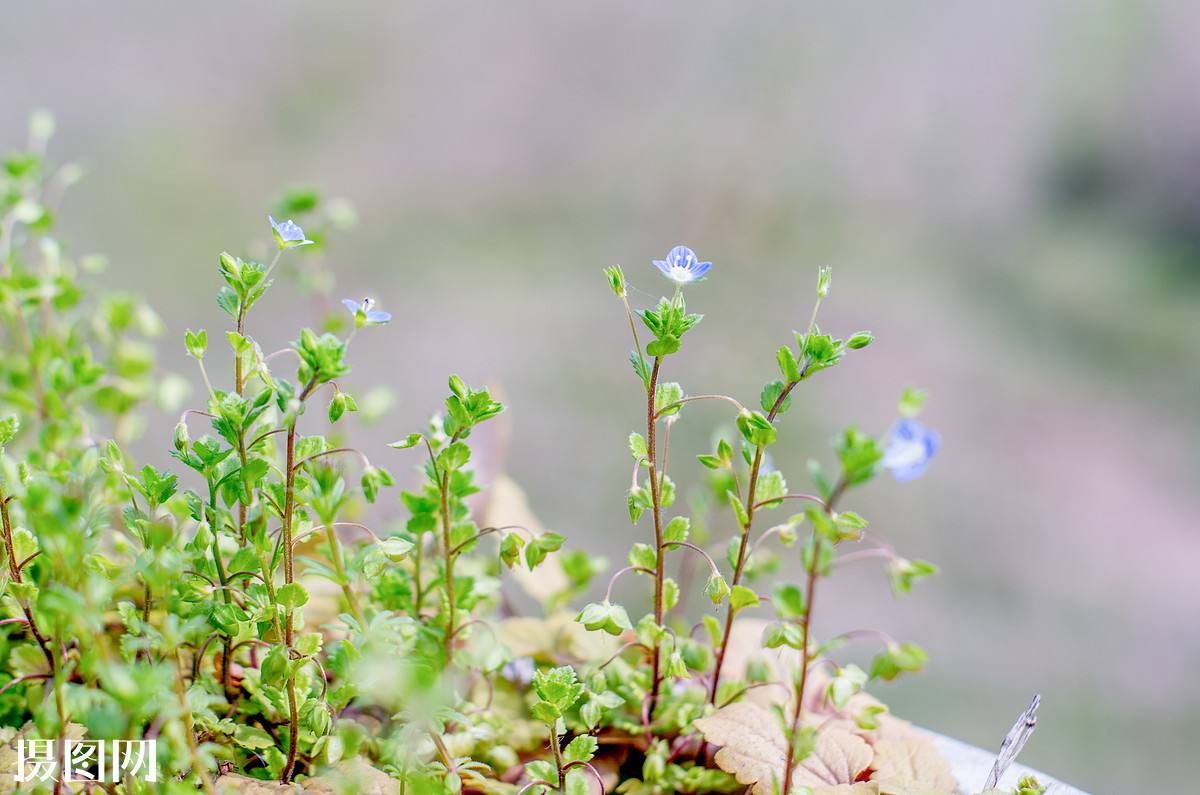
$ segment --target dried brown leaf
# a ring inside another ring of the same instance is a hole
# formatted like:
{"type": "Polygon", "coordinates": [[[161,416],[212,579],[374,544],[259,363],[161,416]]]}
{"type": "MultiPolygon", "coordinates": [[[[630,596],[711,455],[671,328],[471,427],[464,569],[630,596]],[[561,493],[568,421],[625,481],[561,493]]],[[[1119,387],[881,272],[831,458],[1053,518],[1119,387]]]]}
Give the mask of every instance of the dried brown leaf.
{"type": "Polygon", "coordinates": [[[901,739],[884,739],[875,743],[872,780],[879,783],[881,795],[952,795],[956,787],[956,781],[946,760],[939,754],[931,741],[915,734],[901,739]]]}
{"type": "MultiPolygon", "coordinates": [[[[535,535],[543,533],[543,526],[534,514],[523,489],[513,480],[505,475],[498,475],[490,482],[488,499],[480,514],[480,526],[518,526],[526,528],[535,535]]],[[[505,576],[509,576],[529,595],[543,602],[567,588],[570,583],[559,565],[555,561],[559,553],[555,552],[547,557],[554,565],[544,563],[533,573],[522,565],[515,566],[505,576]]]]}
{"type": "Polygon", "coordinates": [[[360,758],[340,762],[304,782],[302,791],[316,795],[398,795],[401,783],[360,758]]]}
{"type": "MultiPolygon", "coordinates": [[[[699,720],[695,725],[703,734],[707,742],[720,747],[714,759],[721,768],[735,776],[740,783],[754,786],[756,795],[769,795],[773,790],[772,782],[783,777],[786,760],[786,739],[775,717],[769,710],[749,702],[740,702],[723,708],[710,717],[699,720]]],[[[871,789],[834,789],[839,785],[849,785],[871,764],[872,750],[862,739],[842,729],[834,728],[819,733],[814,751],[797,765],[792,778],[793,786],[807,786],[817,791],[833,788],[829,795],[856,795],[875,791],[871,789]]]]}
{"type": "Polygon", "coordinates": [[[871,748],[864,740],[850,732],[840,728],[826,728],[818,734],[814,750],[798,764],[793,776],[793,784],[820,785],[848,784],[854,782],[862,771],[870,766],[873,756],[871,748]]]}
{"type": "Polygon", "coordinates": [[[282,795],[286,793],[295,793],[297,788],[272,781],[265,781],[254,779],[241,775],[232,773],[218,777],[215,783],[215,795],[282,795]]]}

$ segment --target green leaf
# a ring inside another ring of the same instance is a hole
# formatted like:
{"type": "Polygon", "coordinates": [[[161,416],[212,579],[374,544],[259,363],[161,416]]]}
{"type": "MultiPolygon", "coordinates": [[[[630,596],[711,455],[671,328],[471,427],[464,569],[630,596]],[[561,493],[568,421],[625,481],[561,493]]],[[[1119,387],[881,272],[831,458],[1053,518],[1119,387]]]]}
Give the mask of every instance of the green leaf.
{"type": "Polygon", "coordinates": [[[383,539],[378,545],[381,552],[390,562],[398,562],[402,560],[410,554],[414,548],[414,544],[410,540],[398,536],[383,539]]]}
{"type": "Polygon", "coordinates": [[[740,526],[745,527],[750,523],[748,514],[745,507],[736,493],[731,489],[726,491],[726,496],[737,517],[740,526]]]}
{"type": "Polygon", "coordinates": [[[755,503],[767,508],[777,507],[782,499],[787,493],[787,485],[782,473],[777,469],[759,474],[755,490],[755,503]]]}
{"type": "Polygon", "coordinates": [[[670,416],[679,412],[681,406],[673,405],[678,403],[684,398],[684,391],[678,383],[671,382],[657,384],[655,395],[655,413],[663,417],[670,416]]]}
{"type": "Polygon", "coordinates": [[[732,610],[739,611],[747,607],[758,606],[760,602],[758,595],[751,589],[742,585],[736,585],[731,589],[730,598],[730,605],[732,610]]]}
{"type": "Polygon", "coordinates": [[[405,439],[391,443],[387,446],[398,449],[404,449],[413,447],[421,441],[423,437],[423,435],[419,433],[413,433],[408,435],[405,439]]]}
{"type": "Polygon", "coordinates": [[[845,707],[851,697],[861,691],[868,678],[867,673],[854,664],[849,664],[839,669],[836,676],[831,680],[827,688],[827,695],[829,699],[837,708],[841,709],[845,707]]]}
{"type": "Polygon", "coordinates": [[[560,713],[567,711],[584,696],[585,688],[578,681],[575,670],[569,666],[561,666],[550,669],[542,669],[535,672],[533,678],[533,686],[535,691],[540,698],[556,707],[560,713]]]}
{"type": "Polygon", "coordinates": [[[924,650],[914,644],[892,644],[873,658],[870,673],[871,679],[893,680],[903,672],[916,672],[922,670],[928,658],[924,650]]]}
{"type": "Polygon", "coordinates": [[[802,626],[789,622],[774,622],[768,626],[764,634],[763,643],[766,648],[774,649],[785,646],[802,651],[804,642],[802,626]]]}
{"type": "Polygon", "coordinates": [[[760,404],[763,411],[769,413],[775,410],[778,415],[784,413],[790,408],[792,399],[789,392],[785,398],[786,385],[778,380],[765,385],[760,395],[760,404]],[[776,411],[777,401],[779,405],[776,411]]]}
{"type": "Polygon", "coordinates": [[[36,539],[30,531],[23,527],[18,527],[13,529],[11,535],[12,539],[14,564],[19,565],[37,552],[39,547],[36,539]]]}
{"type": "Polygon", "coordinates": [[[302,606],[308,602],[309,597],[305,587],[297,583],[289,583],[280,587],[276,594],[278,603],[288,609],[294,609],[302,606]]]}
{"type": "Polygon", "coordinates": [[[323,637],[319,632],[301,633],[297,638],[294,645],[297,652],[303,656],[312,656],[316,654],[321,650],[323,637]]]}
{"type": "Polygon", "coordinates": [[[928,397],[927,391],[925,390],[912,387],[905,387],[902,391],[898,406],[898,413],[903,417],[915,417],[921,410],[928,397]]]}
{"type": "Polygon", "coordinates": [[[233,739],[238,746],[251,750],[258,750],[270,748],[274,748],[276,743],[273,737],[263,729],[245,724],[237,725],[233,739]]]}
{"type": "Polygon", "coordinates": [[[788,583],[780,583],[775,588],[773,595],[773,604],[779,616],[786,620],[794,620],[802,618],[806,612],[805,597],[803,590],[796,585],[788,583]]]}
{"type": "MultiPolygon", "coordinates": [[[[243,354],[249,352],[253,349],[253,343],[246,337],[234,331],[227,331],[226,336],[235,354],[243,354]]],[[[202,330],[201,334],[205,334],[202,330]]]]}
{"type": "Polygon", "coordinates": [[[282,685],[285,679],[287,671],[287,660],[283,646],[274,646],[265,656],[260,665],[260,678],[263,684],[277,687],[282,685]]]}
{"type": "Polygon", "coordinates": [[[526,546],[525,553],[526,563],[531,571],[544,560],[548,554],[557,550],[561,547],[565,540],[562,535],[551,532],[546,532],[537,537],[526,546]]]}
{"type": "Polygon", "coordinates": [[[664,578],[663,585],[663,606],[666,611],[672,610],[679,602],[680,591],[678,583],[673,578],[664,578]]]}
{"type": "Polygon", "coordinates": [[[453,471],[459,469],[469,461],[471,455],[471,451],[467,444],[460,442],[455,442],[449,446],[439,454],[438,459],[440,468],[444,471],[453,471]]]}
{"type": "Polygon", "coordinates": [[[578,735],[562,750],[565,763],[578,762],[590,762],[598,748],[598,741],[596,737],[589,735],[578,735]]]}
{"type": "Polygon", "coordinates": [[[644,568],[654,570],[657,564],[657,556],[654,550],[650,545],[642,543],[635,543],[631,548],[628,557],[630,565],[644,568]]]}
{"type": "Polygon", "coordinates": [[[803,375],[799,365],[795,357],[789,347],[785,345],[778,350],[776,357],[780,372],[784,379],[789,383],[793,383],[802,380],[803,375]]]}
{"type": "Polygon", "coordinates": [[[561,718],[561,713],[554,705],[544,701],[538,701],[533,704],[530,709],[530,714],[533,719],[552,726],[561,718]]]}
{"type": "Polygon", "coordinates": [[[652,357],[660,357],[670,355],[676,353],[680,347],[680,341],[678,337],[672,335],[668,335],[651,342],[646,346],[646,354],[652,357]]]}
{"type": "Polygon", "coordinates": [[[18,415],[9,415],[0,420],[0,449],[9,444],[16,435],[20,428],[20,421],[18,415]]]}
{"type": "Polygon", "coordinates": [[[835,523],[841,526],[857,530],[865,529],[869,523],[860,515],[852,511],[843,511],[837,513],[834,517],[835,523]]]}
{"type": "Polygon", "coordinates": [[[635,432],[630,434],[628,441],[631,455],[635,461],[643,461],[648,462],[649,457],[647,443],[644,437],[640,434],[635,432]]]}
{"type": "Polygon", "coordinates": [[[690,520],[685,517],[675,517],[669,521],[663,531],[663,537],[665,542],[671,542],[686,541],[689,536],[690,530],[690,520]]]}
{"type": "Polygon", "coordinates": [[[919,560],[911,560],[904,558],[896,558],[888,564],[888,574],[893,592],[898,595],[911,593],[914,582],[937,573],[939,568],[930,562],[919,560]]]}

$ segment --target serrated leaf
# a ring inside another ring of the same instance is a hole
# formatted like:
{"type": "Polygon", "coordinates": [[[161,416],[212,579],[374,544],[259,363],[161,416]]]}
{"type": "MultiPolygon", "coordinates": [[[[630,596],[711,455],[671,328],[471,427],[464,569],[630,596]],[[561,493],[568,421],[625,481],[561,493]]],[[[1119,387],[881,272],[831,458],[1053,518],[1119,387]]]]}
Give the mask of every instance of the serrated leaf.
{"type": "Polygon", "coordinates": [[[689,536],[690,528],[690,520],[685,517],[674,517],[663,530],[663,537],[665,542],[677,542],[686,541],[689,536]]]}
{"type": "Polygon", "coordinates": [[[568,763],[577,761],[582,762],[590,762],[598,747],[598,739],[590,735],[578,735],[563,750],[564,761],[568,763]]]}
{"type": "MultiPolygon", "coordinates": [[[[770,711],[752,702],[739,702],[723,708],[713,715],[696,721],[694,725],[709,743],[720,747],[716,754],[716,762],[722,769],[736,777],[739,783],[754,786],[754,795],[773,795],[773,784],[783,777],[787,753],[787,742],[778,720],[770,711]]],[[[808,787],[823,795],[878,792],[877,785],[856,784],[856,779],[871,766],[873,752],[864,740],[841,728],[831,727],[819,732],[813,752],[800,761],[793,772],[791,788],[794,793],[800,787],[808,787]],[[845,785],[859,788],[833,789],[845,785]]]]}
{"type": "Polygon", "coordinates": [[[737,585],[731,589],[730,596],[730,601],[731,609],[737,611],[747,607],[760,605],[760,600],[757,594],[751,589],[745,586],[737,585]]]}
{"type": "Polygon", "coordinates": [[[882,795],[951,795],[955,792],[956,781],[946,760],[939,754],[931,741],[916,735],[906,735],[902,738],[877,740],[874,745],[875,756],[872,765],[873,771],[871,780],[878,783],[882,795]]]}

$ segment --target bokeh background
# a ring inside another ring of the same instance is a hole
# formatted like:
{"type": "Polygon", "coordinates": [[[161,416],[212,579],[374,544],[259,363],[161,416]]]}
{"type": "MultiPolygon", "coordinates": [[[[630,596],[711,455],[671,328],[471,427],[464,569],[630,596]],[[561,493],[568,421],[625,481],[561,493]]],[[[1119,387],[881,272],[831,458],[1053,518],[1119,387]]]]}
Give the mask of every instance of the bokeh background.
{"type": "MultiPolygon", "coordinates": [[[[448,370],[502,386],[511,407],[506,463],[544,522],[577,546],[614,557],[646,528],[630,529],[622,503],[630,472],[624,437],[642,421],[638,384],[628,369],[625,318],[599,276],[603,265],[623,263],[642,306],[667,288],[648,263],[682,241],[716,263],[709,280],[689,291],[689,305],[707,315],[666,374],[692,392],[728,392],[749,403],[774,372],[772,352],[806,322],[818,264],[834,265],[834,287],[821,318],[837,334],[871,327],[879,342],[798,392],[774,460],[800,484],[807,457],[825,457],[833,430],[848,422],[885,430],[904,384],[925,385],[933,395],[924,417],[942,431],[945,446],[927,478],[904,486],[884,479],[852,502],[903,551],[940,562],[945,574],[897,604],[876,571],[847,572],[823,593],[823,632],[867,624],[925,644],[933,659],[928,672],[882,691],[897,713],[979,745],[994,747],[1035,690],[1044,694],[1041,725],[1022,759],[1096,792],[1133,792],[1192,775],[1200,734],[1200,561],[1197,399],[1200,378],[1200,5],[1180,2],[672,3],[335,4],[305,0],[285,4],[27,3],[6,7],[0,50],[0,142],[18,146],[31,108],[50,107],[60,122],[54,155],[81,161],[87,176],[63,207],[64,236],[80,251],[110,255],[108,285],[146,292],[165,320],[164,365],[195,379],[180,342],[185,327],[222,328],[214,302],[216,252],[261,252],[267,212],[285,185],[311,184],[356,202],[359,228],[334,240],[327,252],[342,295],[374,295],[398,320],[356,339],[352,392],[386,385],[396,396],[390,415],[359,442],[399,474],[409,463],[382,444],[409,431],[439,404],[448,370]]],[[[675,428],[671,469],[683,487],[696,487],[701,471],[691,460],[729,413],[718,404],[697,404],[675,428]]],[[[267,345],[285,342],[320,306],[288,287],[272,293],[253,332],[267,345]]],[[[141,453],[165,466],[166,416],[141,453]]]]}

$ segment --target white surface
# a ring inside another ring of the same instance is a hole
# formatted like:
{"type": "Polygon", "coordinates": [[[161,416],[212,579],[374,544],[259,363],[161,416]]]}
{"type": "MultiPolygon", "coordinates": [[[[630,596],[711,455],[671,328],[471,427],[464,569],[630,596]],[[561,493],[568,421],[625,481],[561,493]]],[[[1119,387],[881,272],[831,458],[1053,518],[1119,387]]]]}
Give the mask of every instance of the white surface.
{"type": "MultiPolygon", "coordinates": [[[[929,731],[924,731],[934,742],[938,750],[949,762],[958,781],[960,795],[972,795],[981,791],[996,758],[996,754],[929,731]]],[[[1001,788],[1012,788],[1021,776],[1031,774],[1036,775],[1040,782],[1048,786],[1046,795],[1088,795],[1082,791],[1065,784],[1050,776],[1016,763],[1005,772],[999,783],[1001,788]]]]}

